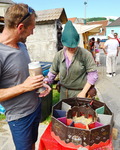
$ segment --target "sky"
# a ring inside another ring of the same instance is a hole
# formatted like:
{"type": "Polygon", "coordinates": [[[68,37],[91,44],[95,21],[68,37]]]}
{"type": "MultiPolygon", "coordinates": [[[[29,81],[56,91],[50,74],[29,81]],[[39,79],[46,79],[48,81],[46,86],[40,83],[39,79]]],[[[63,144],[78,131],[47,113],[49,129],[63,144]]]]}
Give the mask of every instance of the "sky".
{"type": "Polygon", "coordinates": [[[120,15],[120,0],[11,0],[17,3],[25,3],[32,7],[35,11],[51,9],[58,8],[64,8],[67,16],[67,18],[74,18],[72,17],[83,18],[100,17],[105,17],[112,16],[119,17],[120,15]],[[87,3],[85,6],[84,2],[88,2],[87,3]]]}

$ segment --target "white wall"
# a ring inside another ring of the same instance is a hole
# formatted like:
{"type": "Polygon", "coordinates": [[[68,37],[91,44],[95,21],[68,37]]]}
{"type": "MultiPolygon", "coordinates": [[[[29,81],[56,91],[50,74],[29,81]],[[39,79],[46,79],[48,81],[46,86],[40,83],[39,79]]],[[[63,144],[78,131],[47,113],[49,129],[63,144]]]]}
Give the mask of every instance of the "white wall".
{"type": "Polygon", "coordinates": [[[27,40],[26,44],[30,55],[31,60],[34,61],[53,62],[52,61],[53,59],[55,54],[57,51],[57,46],[56,48],[57,40],[57,35],[56,26],[55,24],[52,24],[48,25],[36,25],[35,29],[34,30],[34,34],[28,37],[27,40]]]}
{"type": "Polygon", "coordinates": [[[4,4],[0,3],[0,16],[4,17],[5,11],[6,13],[6,9],[11,5],[9,4],[4,4]]]}
{"type": "Polygon", "coordinates": [[[111,33],[113,29],[113,33],[118,33],[118,37],[120,38],[120,26],[115,26],[117,27],[106,27],[106,35],[111,34],[111,33]]]}

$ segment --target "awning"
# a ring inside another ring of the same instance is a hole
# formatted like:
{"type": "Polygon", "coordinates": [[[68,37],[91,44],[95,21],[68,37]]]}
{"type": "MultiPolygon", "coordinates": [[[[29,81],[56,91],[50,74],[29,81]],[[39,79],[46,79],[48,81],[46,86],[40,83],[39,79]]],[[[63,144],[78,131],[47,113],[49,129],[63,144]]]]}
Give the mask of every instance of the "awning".
{"type": "Polygon", "coordinates": [[[93,35],[100,32],[100,28],[102,28],[102,25],[101,24],[91,25],[87,25],[73,24],[76,29],[80,35],[80,44],[79,44],[81,47],[88,48],[88,36],[93,35]]]}

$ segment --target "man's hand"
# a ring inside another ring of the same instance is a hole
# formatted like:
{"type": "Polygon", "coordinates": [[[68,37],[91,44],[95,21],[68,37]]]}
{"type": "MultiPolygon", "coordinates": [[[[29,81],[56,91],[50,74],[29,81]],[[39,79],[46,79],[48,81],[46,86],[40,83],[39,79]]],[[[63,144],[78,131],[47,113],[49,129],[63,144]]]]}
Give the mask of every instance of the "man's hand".
{"type": "Polygon", "coordinates": [[[50,93],[51,89],[52,88],[48,85],[44,83],[43,86],[44,87],[46,88],[45,91],[41,92],[39,96],[40,97],[44,97],[50,93]]]}
{"type": "Polygon", "coordinates": [[[43,75],[39,75],[35,76],[29,76],[22,84],[23,87],[26,92],[29,91],[31,91],[39,88],[43,86],[43,79],[44,79],[43,75]]]}
{"type": "Polygon", "coordinates": [[[20,95],[21,94],[26,93],[24,92],[32,91],[41,87],[43,87],[43,79],[44,79],[43,75],[39,75],[37,76],[32,76],[34,77],[29,76],[23,83],[9,88],[4,89],[0,89],[0,96],[1,94],[0,98],[0,102],[5,101],[20,95]]]}

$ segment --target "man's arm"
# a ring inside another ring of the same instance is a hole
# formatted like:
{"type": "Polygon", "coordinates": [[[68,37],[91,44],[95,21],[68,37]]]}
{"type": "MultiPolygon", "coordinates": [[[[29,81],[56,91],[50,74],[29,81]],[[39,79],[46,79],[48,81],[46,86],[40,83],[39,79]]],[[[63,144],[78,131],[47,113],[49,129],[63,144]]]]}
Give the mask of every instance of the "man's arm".
{"type": "Polygon", "coordinates": [[[104,46],[103,47],[104,54],[108,55],[107,54],[106,49],[108,47],[104,46]]]}
{"type": "Polygon", "coordinates": [[[5,101],[20,95],[26,92],[34,90],[43,86],[43,81],[44,77],[41,75],[39,75],[37,76],[32,77],[30,75],[22,84],[16,85],[16,86],[4,89],[0,89],[0,102],[5,101]]]}
{"type": "Polygon", "coordinates": [[[120,48],[120,47],[117,47],[117,52],[116,56],[118,56],[120,48]]]}

